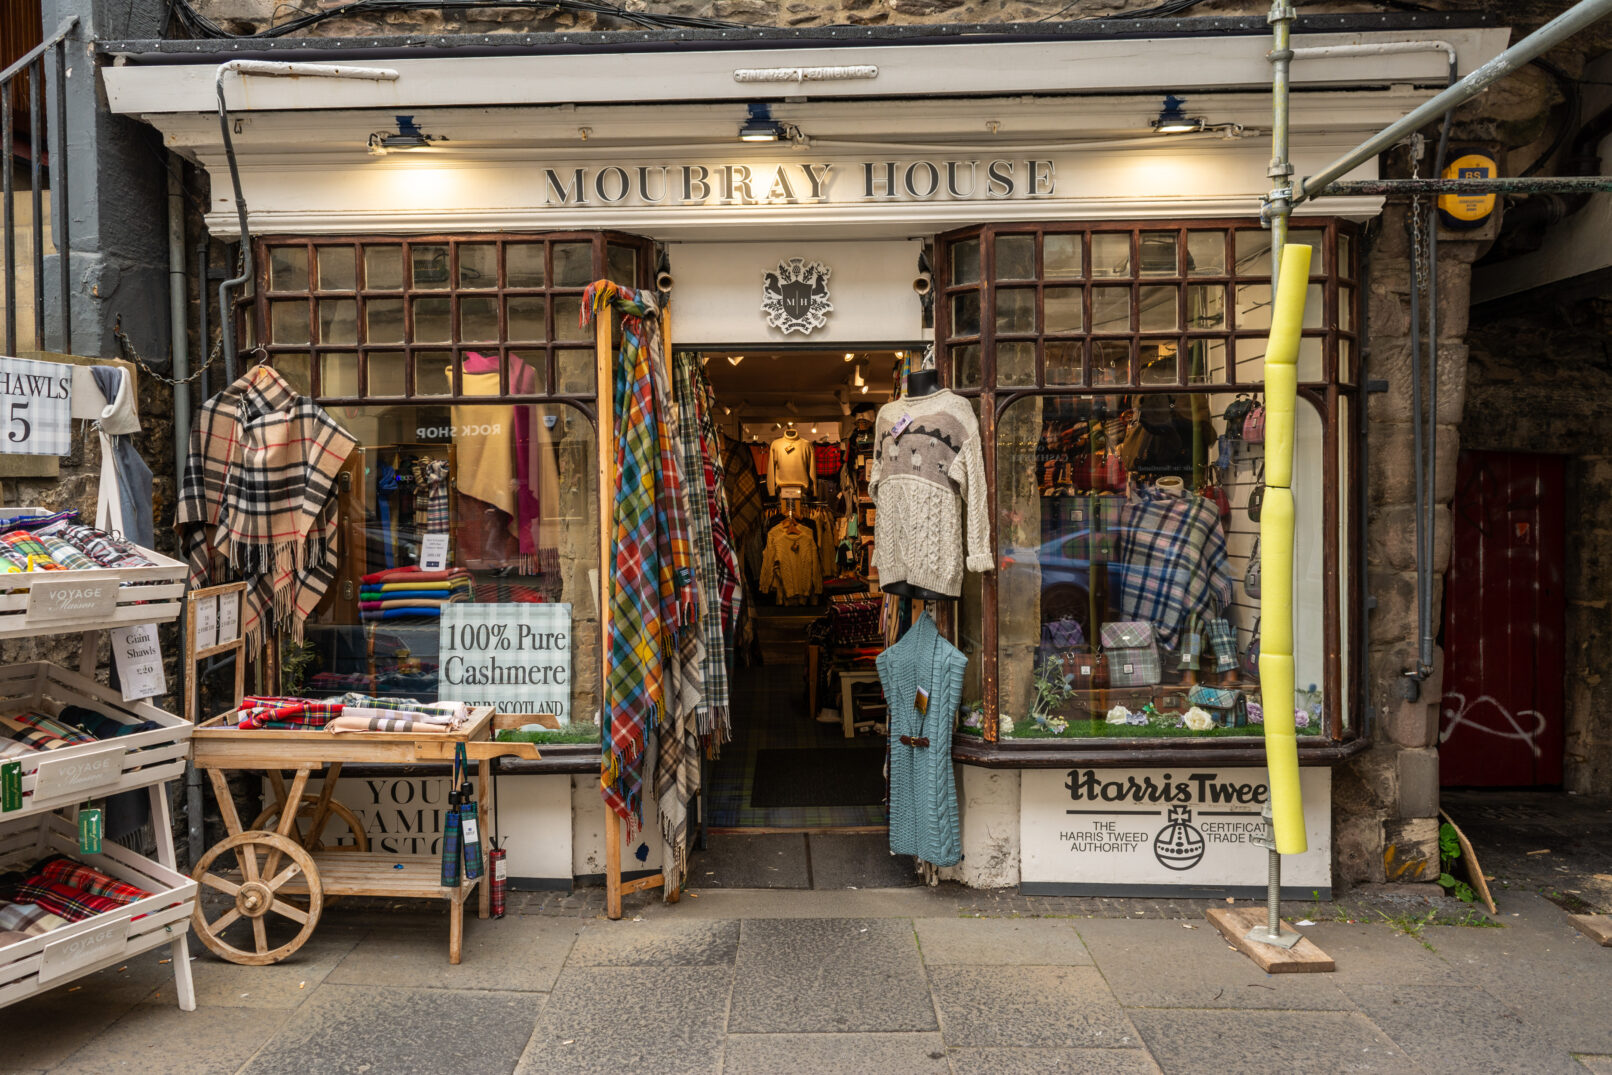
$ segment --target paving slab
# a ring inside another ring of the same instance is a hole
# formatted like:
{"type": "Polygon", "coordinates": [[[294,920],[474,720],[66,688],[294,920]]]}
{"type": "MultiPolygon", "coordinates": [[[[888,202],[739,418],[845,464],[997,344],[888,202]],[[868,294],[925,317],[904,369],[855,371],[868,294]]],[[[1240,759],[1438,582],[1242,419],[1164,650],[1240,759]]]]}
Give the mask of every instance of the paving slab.
{"type": "Polygon", "coordinates": [[[1120,1003],[1128,1008],[1240,1008],[1348,1010],[1352,1005],[1324,974],[1265,974],[1253,961],[1230,947],[1206,918],[1195,922],[1156,920],[1093,920],[1075,921],[1075,927],[1120,1003]]]}
{"type": "Polygon", "coordinates": [[[1281,1072],[1285,1075],[1334,1075],[1338,1073],[1390,1073],[1400,1075],[1419,1070],[1406,1054],[1365,1016],[1355,1013],[1315,1011],[1300,1013],[1268,1011],[1181,1010],[1132,1010],[1129,1014],[1164,1075],[1220,1075],[1242,1071],[1281,1072]]]}
{"type": "Polygon", "coordinates": [[[1138,1036],[1095,967],[999,966],[930,966],[929,971],[932,992],[941,1016],[942,1032],[949,1047],[1136,1048],[1141,1044],[1138,1036]]]}
{"type": "Polygon", "coordinates": [[[756,889],[808,889],[812,887],[808,865],[805,835],[800,833],[747,835],[719,834],[711,836],[707,850],[693,852],[689,868],[690,887],[701,888],[756,889]]]}
{"type": "Polygon", "coordinates": [[[724,1025],[733,972],[727,967],[567,967],[550,995],[517,1070],[525,1075],[618,1075],[633,1071],[655,1072],[659,1075],[705,1075],[721,1070],[724,1025]]]}
{"type": "Polygon", "coordinates": [[[1589,1055],[1580,1055],[1577,1059],[1582,1066],[1590,1071],[1594,1075],[1612,1075],[1612,1055],[1595,1056],[1589,1055]]]}
{"type": "MultiPolygon", "coordinates": [[[[317,927],[304,945],[281,962],[265,966],[243,966],[224,961],[204,948],[200,942],[192,938],[191,946],[196,955],[192,969],[198,1007],[213,1006],[240,1008],[294,1008],[304,1003],[365,935],[363,931],[346,929],[325,930],[317,927]]],[[[150,999],[172,1001],[174,996],[171,979],[150,999]]],[[[446,936],[441,939],[445,962],[446,936]]],[[[380,924],[384,930],[392,925],[384,920],[380,924]]]]}
{"type": "Polygon", "coordinates": [[[1298,929],[1335,961],[1337,970],[1325,976],[1332,984],[1341,986],[1350,983],[1375,984],[1385,982],[1422,985],[1460,984],[1460,976],[1450,962],[1437,951],[1428,948],[1416,938],[1385,924],[1369,923],[1320,922],[1298,929]]]}
{"type": "Polygon", "coordinates": [[[1464,1075],[1477,1071],[1526,1071],[1540,1075],[1582,1075],[1583,1067],[1545,1031],[1525,1020],[1520,1014],[1477,986],[1349,985],[1343,989],[1356,1006],[1428,1072],[1464,1075]]]}
{"type": "Polygon", "coordinates": [[[50,1068],[97,1037],[143,1001],[151,1000],[165,982],[169,987],[164,995],[173,1004],[172,969],[168,944],[132,957],[127,961],[72,981],[0,1010],[0,1036],[5,1041],[0,1050],[0,1072],[50,1068]]]}
{"type": "Polygon", "coordinates": [[[242,1075],[365,1075],[381,1071],[394,1075],[432,1075],[474,1067],[478,1073],[492,1074],[513,1072],[544,999],[534,993],[462,991],[453,995],[449,1004],[437,990],[329,983],[320,987],[282,1026],[242,1070],[242,1075]]]}
{"type": "Polygon", "coordinates": [[[715,921],[671,917],[636,921],[626,918],[613,922],[605,920],[588,923],[577,938],[566,962],[570,966],[678,966],[731,965],[736,961],[741,923],[735,920],[715,921]]]}
{"type": "Polygon", "coordinates": [[[241,1013],[223,1007],[201,1008],[187,1014],[171,1003],[147,1003],[136,1006],[103,1033],[50,1069],[51,1075],[107,1075],[113,1073],[180,1075],[228,1075],[235,1072],[272,1036],[290,1012],[266,1011],[242,1019],[241,1013]]]}
{"type": "Polygon", "coordinates": [[[808,837],[813,889],[820,890],[918,887],[922,882],[915,871],[911,855],[891,855],[889,848],[889,838],[887,832],[869,833],[813,834],[808,837]]]}
{"type": "Polygon", "coordinates": [[[1091,965],[1092,959],[1071,923],[1064,919],[922,919],[915,923],[923,960],[927,965],[1091,965]]]}
{"type": "Polygon", "coordinates": [[[377,982],[418,985],[431,988],[514,991],[547,991],[552,988],[583,924],[573,921],[518,916],[466,922],[461,964],[449,963],[446,931],[435,928],[392,929],[383,921],[353,947],[327,977],[329,982],[359,985],[377,982]]]}
{"type": "Polygon", "coordinates": [[[1048,1072],[1067,1072],[1073,1075],[1159,1075],[1159,1068],[1145,1052],[1139,1049],[1040,1049],[1020,1048],[954,1049],[949,1050],[954,1075],[1041,1075],[1048,1072]]]}
{"type": "Polygon", "coordinates": [[[727,1040],[723,1075],[777,1075],[781,1072],[820,1073],[840,1075],[947,1075],[951,1072],[944,1044],[939,1033],[871,1034],[788,1034],[730,1035],[727,1040]]]}
{"type": "Polygon", "coordinates": [[[728,1030],[734,1033],[908,1031],[931,1031],[939,1029],[925,981],[911,921],[896,919],[764,919],[743,921],[728,1030]]]}

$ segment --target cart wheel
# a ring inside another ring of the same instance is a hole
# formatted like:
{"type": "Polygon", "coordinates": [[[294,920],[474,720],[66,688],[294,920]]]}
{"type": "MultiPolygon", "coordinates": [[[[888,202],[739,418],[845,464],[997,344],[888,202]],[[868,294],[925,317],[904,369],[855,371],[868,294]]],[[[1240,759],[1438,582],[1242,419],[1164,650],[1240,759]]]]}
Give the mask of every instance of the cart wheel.
{"type": "MultiPolygon", "coordinates": [[[[330,814],[346,823],[356,842],[351,845],[326,845],[322,838],[322,832],[318,834],[303,833],[301,823],[298,827],[301,845],[311,851],[365,852],[369,850],[368,838],[361,821],[353,811],[342,803],[332,800],[329,805],[330,814]]],[[[250,828],[254,830],[274,831],[279,821],[279,808],[277,804],[268,807],[255,819],[250,828]]],[[[318,800],[318,795],[305,795],[298,810],[298,817],[311,819],[318,800]]]]}
{"type": "Polygon", "coordinates": [[[230,836],[208,850],[192,874],[200,885],[232,897],[234,906],[209,923],[199,897],[193,913],[193,925],[202,942],[217,955],[230,962],[246,965],[268,965],[284,959],[303,945],[315,927],[322,908],[322,892],[313,858],[299,844],[274,832],[253,830],[230,836]],[[271,912],[300,924],[302,928],[289,942],[273,950],[268,947],[266,919],[271,912]],[[251,859],[258,880],[248,882],[244,877],[228,878],[211,870],[215,861],[229,855],[239,864],[251,859]],[[255,950],[238,949],[223,939],[224,930],[243,918],[251,922],[255,950]],[[281,889],[300,874],[306,886],[307,909],[296,907],[280,895],[281,889]],[[279,862],[274,877],[265,877],[263,871],[271,854],[279,862]]]}

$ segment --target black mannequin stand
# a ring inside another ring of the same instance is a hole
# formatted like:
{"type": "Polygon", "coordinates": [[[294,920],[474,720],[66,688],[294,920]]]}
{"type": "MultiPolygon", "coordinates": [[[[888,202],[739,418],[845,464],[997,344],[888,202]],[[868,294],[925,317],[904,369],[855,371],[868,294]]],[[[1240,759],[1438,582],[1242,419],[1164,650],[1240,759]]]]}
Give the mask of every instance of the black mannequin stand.
{"type": "Polygon", "coordinates": [[[945,594],[914,586],[904,581],[899,581],[880,585],[881,592],[926,601],[942,601],[949,602],[958,600],[958,596],[945,594]]]}
{"type": "Polygon", "coordinates": [[[906,379],[907,396],[920,397],[931,395],[939,390],[939,380],[938,371],[933,369],[910,371],[906,379]]]}

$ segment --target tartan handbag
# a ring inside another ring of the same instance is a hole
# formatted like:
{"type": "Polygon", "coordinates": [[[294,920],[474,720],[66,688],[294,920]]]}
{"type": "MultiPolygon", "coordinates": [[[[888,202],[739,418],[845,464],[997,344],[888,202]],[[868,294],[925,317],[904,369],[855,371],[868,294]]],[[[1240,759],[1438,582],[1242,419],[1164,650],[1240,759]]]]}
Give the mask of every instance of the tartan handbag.
{"type": "Polygon", "coordinates": [[[1108,658],[1108,678],[1111,687],[1148,686],[1161,682],[1162,672],[1156,637],[1152,623],[1144,621],[1122,621],[1106,624],[1102,627],[1100,635],[1101,644],[1108,658]]]}
{"type": "Polygon", "coordinates": [[[1084,691],[1105,689],[1109,684],[1107,655],[1082,648],[1078,650],[1065,651],[1058,658],[1061,662],[1065,683],[1071,690],[1084,691]]]}
{"type": "Polygon", "coordinates": [[[1228,620],[1222,616],[1208,620],[1205,629],[1210,647],[1215,659],[1215,671],[1220,672],[1234,671],[1237,666],[1237,655],[1236,634],[1228,620]]]}
{"type": "Polygon", "coordinates": [[[1208,712],[1217,724],[1223,727],[1239,727],[1247,725],[1247,714],[1246,701],[1241,691],[1229,688],[1218,688],[1201,684],[1192,687],[1188,693],[1187,699],[1190,705],[1196,706],[1208,712]]]}

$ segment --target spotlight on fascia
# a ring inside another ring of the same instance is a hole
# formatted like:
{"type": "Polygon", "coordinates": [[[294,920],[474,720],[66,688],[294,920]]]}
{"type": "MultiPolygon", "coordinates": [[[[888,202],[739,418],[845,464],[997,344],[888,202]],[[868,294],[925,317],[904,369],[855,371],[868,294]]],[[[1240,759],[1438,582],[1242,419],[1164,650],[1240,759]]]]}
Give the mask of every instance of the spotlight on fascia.
{"type": "Polygon", "coordinates": [[[865,395],[868,391],[868,385],[864,383],[861,385],[859,390],[861,394],[865,395]]]}
{"type": "Polygon", "coordinates": [[[811,427],[810,432],[815,436],[818,432],[818,427],[815,425],[811,427]]]}
{"type": "Polygon", "coordinates": [[[906,351],[898,350],[894,352],[895,359],[900,360],[906,358],[906,351]]]}
{"type": "Polygon", "coordinates": [[[744,357],[743,355],[730,355],[727,359],[731,366],[736,367],[743,361],[744,357]]]}
{"type": "Polygon", "coordinates": [[[1205,128],[1205,119],[1188,117],[1183,109],[1186,99],[1172,95],[1165,95],[1159,116],[1150,123],[1156,133],[1167,134],[1197,133],[1205,128]]]}
{"type": "Polygon", "coordinates": [[[843,357],[843,361],[848,363],[852,361],[854,357],[854,353],[850,352],[846,352],[843,357]]]}
{"type": "Polygon", "coordinates": [[[786,134],[785,125],[772,119],[769,105],[763,102],[753,102],[748,105],[748,116],[740,128],[738,135],[740,141],[758,143],[779,141],[786,134]]]}
{"type": "Polygon", "coordinates": [[[396,131],[381,131],[370,134],[367,141],[368,152],[375,156],[382,156],[395,152],[403,152],[428,148],[434,143],[449,141],[445,136],[426,134],[414,121],[413,116],[399,115],[397,119],[398,127],[396,131]]]}

